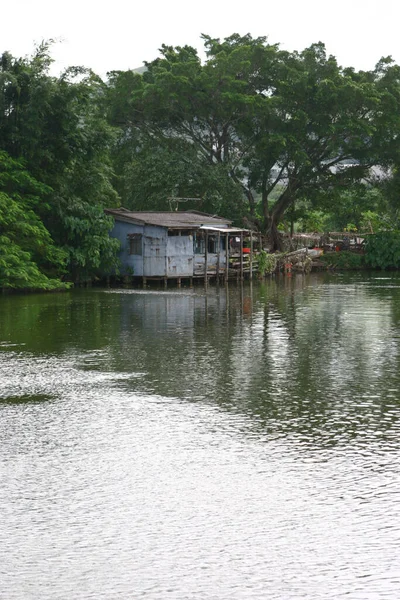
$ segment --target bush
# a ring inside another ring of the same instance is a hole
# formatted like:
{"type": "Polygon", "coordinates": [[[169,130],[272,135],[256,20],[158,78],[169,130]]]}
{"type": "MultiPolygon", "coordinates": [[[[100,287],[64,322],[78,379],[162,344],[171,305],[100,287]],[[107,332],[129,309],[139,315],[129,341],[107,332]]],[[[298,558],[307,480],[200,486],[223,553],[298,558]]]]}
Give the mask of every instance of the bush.
{"type": "Polygon", "coordinates": [[[349,270],[356,269],[360,269],[365,267],[365,257],[364,255],[349,251],[343,251],[339,252],[334,252],[322,255],[319,259],[327,265],[325,266],[336,269],[349,270]]]}
{"type": "Polygon", "coordinates": [[[400,268],[400,231],[387,231],[367,236],[365,246],[365,256],[366,264],[372,267],[384,269],[391,268],[400,268]]]}
{"type": "Polygon", "coordinates": [[[257,258],[258,266],[258,273],[260,278],[265,277],[265,275],[274,273],[277,267],[277,256],[274,254],[268,254],[265,250],[261,250],[257,258]]]}

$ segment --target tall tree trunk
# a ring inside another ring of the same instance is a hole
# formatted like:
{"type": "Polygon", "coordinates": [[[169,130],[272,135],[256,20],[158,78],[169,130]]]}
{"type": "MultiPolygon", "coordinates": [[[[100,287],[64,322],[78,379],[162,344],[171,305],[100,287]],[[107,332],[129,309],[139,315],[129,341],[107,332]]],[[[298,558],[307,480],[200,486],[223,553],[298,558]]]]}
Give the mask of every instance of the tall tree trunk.
{"type": "Polygon", "coordinates": [[[272,252],[282,250],[282,240],[277,228],[287,210],[295,201],[295,194],[299,185],[298,179],[292,175],[289,179],[288,185],[275,204],[270,212],[266,213],[264,209],[264,221],[267,234],[270,240],[270,251],[272,252]]]}
{"type": "Polygon", "coordinates": [[[245,194],[248,200],[249,204],[249,211],[251,216],[254,217],[255,215],[255,201],[254,196],[250,188],[245,187],[244,190],[245,190],[245,194]]]}
{"type": "Polygon", "coordinates": [[[268,221],[270,217],[269,210],[269,201],[267,187],[267,178],[264,171],[264,173],[262,183],[262,207],[264,224],[265,230],[268,221]]]}
{"type": "Polygon", "coordinates": [[[230,173],[230,174],[233,180],[236,183],[241,186],[242,190],[248,201],[249,205],[249,210],[251,217],[255,217],[255,212],[256,205],[254,196],[252,191],[250,187],[245,185],[237,176],[234,171],[233,169],[230,173]]]}
{"type": "Polygon", "coordinates": [[[269,248],[270,252],[278,252],[282,250],[282,243],[280,235],[277,226],[277,224],[272,216],[271,216],[268,223],[266,234],[269,241],[269,248]]]}

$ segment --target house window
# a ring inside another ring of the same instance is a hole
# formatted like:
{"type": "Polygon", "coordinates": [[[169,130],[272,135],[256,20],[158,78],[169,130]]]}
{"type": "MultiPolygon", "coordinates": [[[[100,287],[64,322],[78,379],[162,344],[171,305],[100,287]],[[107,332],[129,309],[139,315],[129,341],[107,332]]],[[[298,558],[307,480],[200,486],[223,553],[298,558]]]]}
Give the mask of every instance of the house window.
{"type": "Polygon", "coordinates": [[[217,252],[217,240],[216,236],[209,236],[208,239],[208,253],[212,254],[216,254],[217,252]]]}
{"type": "Polygon", "coordinates": [[[143,255],[142,234],[131,234],[127,237],[129,237],[129,254],[132,255],[143,255]]]}
{"type": "Polygon", "coordinates": [[[188,236],[192,235],[192,231],[190,230],[183,230],[169,229],[168,232],[168,237],[177,236],[188,236]]]}
{"type": "MultiPolygon", "coordinates": [[[[220,239],[219,250],[218,247],[218,237],[215,235],[208,235],[207,248],[207,252],[210,254],[216,254],[224,250],[226,246],[225,242],[225,238],[221,236],[220,239]]],[[[196,233],[194,237],[194,254],[205,254],[205,245],[206,235],[202,233],[196,233]]]]}
{"type": "Polygon", "coordinates": [[[197,254],[205,254],[205,242],[204,237],[201,233],[196,233],[194,236],[194,253],[197,254]]]}

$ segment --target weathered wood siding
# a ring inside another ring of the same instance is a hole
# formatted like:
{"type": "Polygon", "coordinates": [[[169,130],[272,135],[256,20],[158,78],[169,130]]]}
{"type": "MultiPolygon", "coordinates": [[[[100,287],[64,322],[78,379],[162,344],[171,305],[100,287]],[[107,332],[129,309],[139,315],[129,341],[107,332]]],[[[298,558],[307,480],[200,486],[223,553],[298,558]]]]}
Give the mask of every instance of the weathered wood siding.
{"type": "Polygon", "coordinates": [[[167,242],[167,277],[184,277],[193,276],[193,266],[194,262],[193,247],[193,235],[183,235],[179,236],[169,236],[167,242]]]}
{"type": "MultiPolygon", "coordinates": [[[[194,254],[194,275],[205,275],[205,254],[194,254]]],[[[208,273],[215,273],[217,268],[218,258],[218,253],[208,253],[207,265],[207,269],[208,273]]],[[[220,272],[224,272],[226,265],[226,256],[225,249],[219,253],[220,257],[220,261],[219,266],[220,272]]]]}
{"type": "Polygon", "coordinates": [[[144,230],[143,269],[143,276],[148,277],[165,277],[167,272],[167,243],[168,241],[167,230],[164,228],[152,226],[146,226],[144,230]]]}
{"type": "Polygon", "coordinates": [[[119,258],[121,262],[121,274],[124,275],[133,274],[136,276],[143,276],[143,256],[133,255],[130,254],[130,244],[128,235],[134,233],[143,234],[144,228],[143,226],[129,223],[117,220],[115,220],[114,226],[111,232],[112,237],[117,238],[120,242],[121,246],[119,254],[119,258]]]}
{"type": "MultiPolygon", "coordinates": [[[[119,239],[121,246],[119,256],[121,263],[121,275],[132,275],[140,277],[164,277],[173,278],[199,276],[205,274],[205,254],[194,254],[194,235],[168,235],[168,228],[159,226],[135,224],[116,219],[111,235],[119,239]],[[136,247],[141,245],[141,254],[131,254],[130,237],[134,235],[139,236],[136,247]]],[[[215,275],[219,262],[219,273],[226,271],[226,249],[221,249],[219,253],[207,253],[207,272],[215,275]]]]}
{"type": "Polygon", "coordinates": [[[162,227],[137,225],[117,220],[110,235],[119,239],[121,246],[119,256],[121,263],[121,271],[122,275],[131,274],[141,277],[188,277],[193,276],[194,257],[193,252],[193,235],[168,236],[168,230],[162,227]],[[142,255],[130,254],[130,242],[129,234],[142,234],[142,255]]]}

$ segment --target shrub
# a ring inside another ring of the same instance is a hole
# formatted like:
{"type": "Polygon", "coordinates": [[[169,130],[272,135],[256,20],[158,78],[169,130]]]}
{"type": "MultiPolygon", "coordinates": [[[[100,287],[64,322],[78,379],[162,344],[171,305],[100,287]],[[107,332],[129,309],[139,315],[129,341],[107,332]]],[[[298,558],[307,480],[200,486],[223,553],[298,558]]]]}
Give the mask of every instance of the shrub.
{"type": "Polygon", "coordinates": [[[322,255],[320,258],[326,265],[328,267],[345,270],[358,269],[365,267],[365,257],[364,255],[349,251],[343,251],[339,252],[334,252],[322,255]]]}
{"type": "Polygon", "coordinates": [[[391,268],[400,268],[400,231],[386,231],[371,235],[367,237],[365,245],[365,258],[366,264],[372,267],[384,269],[391,268]]]}
{"type": "Polygon", "coordinates": [[[267,274],[271,274],[276,271],[277,265],[277,255],[267,253],[265,250],[261,250],[257,258],[258,264],[258,273],[261,278],[267,274]]]}

